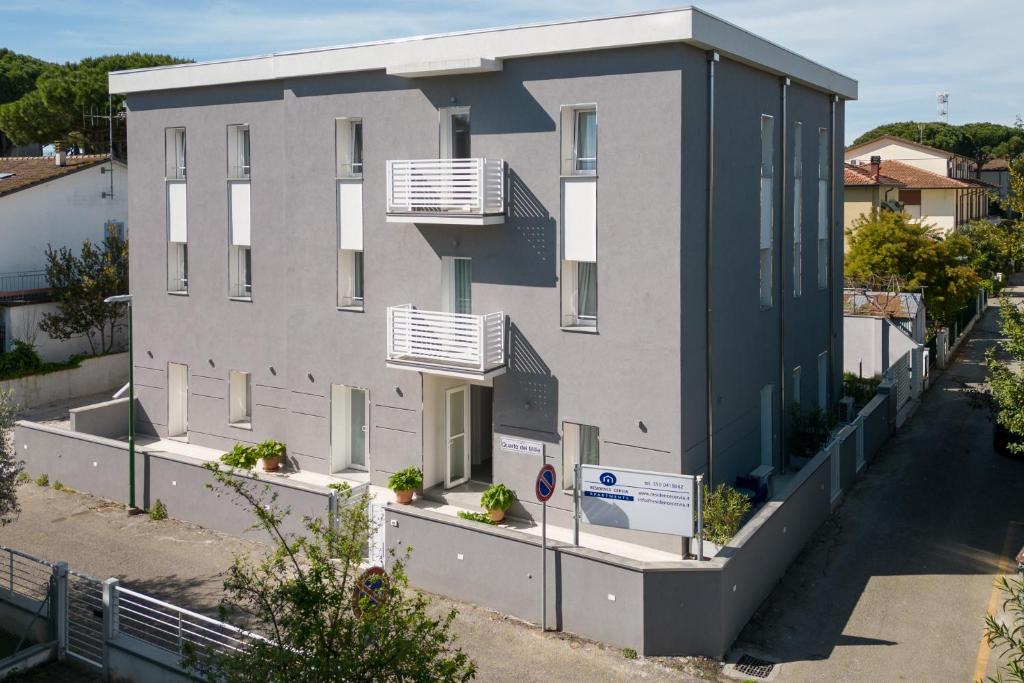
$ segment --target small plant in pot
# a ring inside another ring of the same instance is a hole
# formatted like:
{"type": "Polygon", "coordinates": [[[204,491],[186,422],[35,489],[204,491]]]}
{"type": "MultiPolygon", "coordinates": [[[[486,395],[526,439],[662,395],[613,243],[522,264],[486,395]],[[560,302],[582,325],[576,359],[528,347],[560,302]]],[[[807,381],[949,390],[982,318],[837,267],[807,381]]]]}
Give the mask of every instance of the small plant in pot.
{"type": "Polygon", "coordinates": [[[414,492],[422,487],[423,483],[422,472],[414,466],[410,466],[394,473],[388,478],[388,487],[395,492],[397,502],[401,504],[409,504],[412,500],[414,492]]]}
{"type": "Polygon", "coordinates": [[[262,462],[263,471],[268,472],[276,471],[280,467],[284,460],[286,452],[286,448],[283,443],[273,440],[266,440],[255,446],[253,448],[257,456],[262,462]]]}
{"type": "Polygon", "coordinates": [[[517,500],[517,496],[514,490],[510,489],[504,484],[499,483],[490,485],[483,493],[481,497],[481,505],[487,512],[490,518],[494,522],[499,522],[503,520],[506,512],[517,500]]]}

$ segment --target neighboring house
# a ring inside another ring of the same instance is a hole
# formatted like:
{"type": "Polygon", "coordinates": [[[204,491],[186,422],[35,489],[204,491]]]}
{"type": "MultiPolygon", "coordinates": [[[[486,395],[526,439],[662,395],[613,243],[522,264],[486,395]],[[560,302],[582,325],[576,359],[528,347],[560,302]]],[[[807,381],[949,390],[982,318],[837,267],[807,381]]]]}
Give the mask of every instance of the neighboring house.
{"type": "Polygon", "coordinates": [[[979,179],[995,187],[998,195],[999,199],[1005,200],[1008,196],[1010,192],[1010,168],[1008,160],[1004,158],[1000,158],[990,160],[983,165],[979,173],[979,179]]]}
{"type": "Polygon", "coordinates": [[[900,210],[899,199],[899,190],[905,186],[899,180],[880,174],[880,162],[873,161],[865,166],[855,166],[848,163],[844,164],[844,229],[850,229],[858,218],[878,209],[900,210]]]}
{"type": "Polygon", "coordinates": [[[42,145],[37,143],[25,145],[16,145],[0,130],[0,157],[35,156],[41,156],[43,149],[42,145]]]}
{"type": "Polygon", "coordinates": [[[996,189],[976,177],[976,164],[968,158],[925,145],[908,141],[894,136],[883,136],[875,140],[846,148],[845,160],[852,165],[870,167],[876,158],[880,161],[880,173],[901,183],[898,200],[904,205],[904,210],[913,217],[934,225],[945,233],[967,222],[987,218],[989,205],[988,195],[996,189]]]}
{"type": "Polygon", "coordinates": [[[63,360],[72,355],[89,351],[89,345],[86,339],[74,339],[63,342],[51,339],[37,328],[44,314],[56,310],[56,305],[50,302],[45,270],[47,247],[51,245],[56,249],[64,246],[78,253],[84,240],[102,241],[107,230],[124,231],[127,219],[126,166],[116,161],[112,166],[107,155],[84,155],[63,157],[0,157],[0,352],[9,350],[16,339],[34,342],[42,359],[49,361],[63,360]]]}
{"type": "MultiPolygon", "coordinates": [[[[841,392],[841,159],[845,100],[856,97],[856,82],[693,8],[609,18],[497,29],[112,73],[110,91],[126,95],[133,173],[129,202],[133,231],[131,262],[140,429],[215,449],[272,438],[285,442],[293,468],[381,485],[390,473],[412,464],[423,469],[427,496],[442,497],[470,482],[503,482],[519,492],[518,516],[540,515],[532,488],[542,452],[568,490],[575,462],[706,476],[717,484],[757,470],[765,477],[782,466],[783,407],[793,402],[831,407],[841,392]]],[[[571,525],[572,495],[556,495],[548,507],[553,524],[571,525]]],[[[641,533],[635,542],[679,550],[680,539],[641,533]]]]}
{"type": "Polygon", "coordinates": [[[926,313],[922,295],[918,293],[880,292],[861,289],[846,289],[843,294],[844,332],[844,371],[862,377],[873,377],[881,375],[896,361],[925,342],[926,334],[926,313]]]}

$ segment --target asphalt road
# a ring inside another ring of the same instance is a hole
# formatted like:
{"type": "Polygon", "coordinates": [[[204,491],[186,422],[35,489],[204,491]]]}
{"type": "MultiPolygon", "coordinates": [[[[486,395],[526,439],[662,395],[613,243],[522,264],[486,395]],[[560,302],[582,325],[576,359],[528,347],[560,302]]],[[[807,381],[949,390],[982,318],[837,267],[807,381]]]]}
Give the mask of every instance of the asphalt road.
{"type": "MultiPolygon", "coordinates": [[[[997,575],[1016,570],[1010,559],[1024,543],[1024,460],[1014,461],[996,454],[992,447],[992,428],[985,411],[973,408],[962,386],[984,381],[984,354],[998,339],[998,309],[993,305],[979,322],[955,362],[926,393],[916,414],[883,448],[830,521],[825,525],[742,633],[736,648],[751,646],[782,661],[777,681],[971,681],[994,672],[995,657],[982,642],[984,614],[1000,604],[992,586],[997,575]]],[[[1017,286],[1013,294],[1020,302],[1024,287],[1017,286]]]]}

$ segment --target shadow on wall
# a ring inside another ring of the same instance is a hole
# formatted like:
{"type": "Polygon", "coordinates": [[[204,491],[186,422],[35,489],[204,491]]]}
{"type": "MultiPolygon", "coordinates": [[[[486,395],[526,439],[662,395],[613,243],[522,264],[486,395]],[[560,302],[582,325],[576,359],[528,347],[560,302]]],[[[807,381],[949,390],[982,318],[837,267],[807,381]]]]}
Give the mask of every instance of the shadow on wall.
{"type": "Polygon", "coordinates": [[[494,421],[499,430],[510,435],[537,438],[539,434],[547,441],[558,442],[558,380],[515,323],[509,323],[508,362],[507,372],[495,379],[495,392],[494,421]]]}

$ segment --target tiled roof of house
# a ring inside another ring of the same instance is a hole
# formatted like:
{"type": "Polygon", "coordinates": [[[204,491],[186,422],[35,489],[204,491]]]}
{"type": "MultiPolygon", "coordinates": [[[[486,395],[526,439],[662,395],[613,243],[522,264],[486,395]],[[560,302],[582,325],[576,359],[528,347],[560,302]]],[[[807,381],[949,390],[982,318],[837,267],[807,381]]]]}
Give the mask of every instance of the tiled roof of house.
{"type": "Polygon", "coordinates": [[[909,189],[971,189],[981,187],[992,187],[988,184],[974,179],[956,179],[930,172],[910,164],[892,160],[882,160],[880,172],[884,175],[895,179],[909,189]]]}
{"type": "Polygon", "coordinates": [[[856,166],[848,163],[844,163],[844,186],[885,186],[902,187],[903,185],[900,181],[882,174],[875,176],[870,172],[870,167],[866,166],[856,166]]]}
{"type": "Polygon", "coordinates": [[[991,159],[982,166],[982,170],[991,171],[1009,170],[1009,161],[1005,158],[997,158],[995,159],[991,159]]]}
{"type": "Polygon", "coordinates": [[[68,156],[65,166],[57,166],[54,157],[0,157],[0,197],[62,177],[104,163],[109,159],[109,155],[96,154],[68,156]]]}

